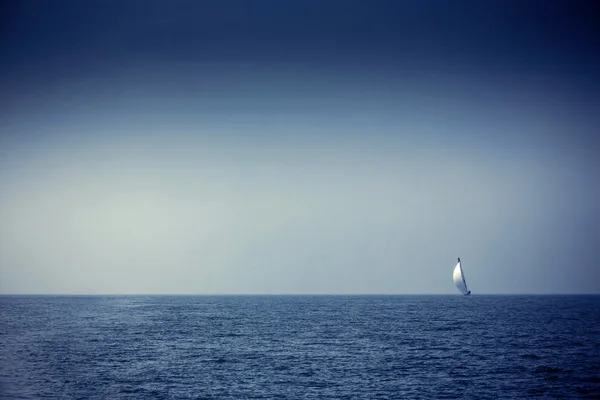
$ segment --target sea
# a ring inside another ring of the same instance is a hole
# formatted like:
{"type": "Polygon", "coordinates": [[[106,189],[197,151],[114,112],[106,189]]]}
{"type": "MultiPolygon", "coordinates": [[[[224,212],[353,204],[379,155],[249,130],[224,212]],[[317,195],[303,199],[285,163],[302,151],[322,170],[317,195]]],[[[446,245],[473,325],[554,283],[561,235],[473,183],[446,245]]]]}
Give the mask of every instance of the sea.
{"type": "Polygon", "coordinates": [[[451,399],[600,398],[600,296],[510,295],[476,295],[468,296],[454,295],[260,296],[0,296],[0,399],[451,399]]]}

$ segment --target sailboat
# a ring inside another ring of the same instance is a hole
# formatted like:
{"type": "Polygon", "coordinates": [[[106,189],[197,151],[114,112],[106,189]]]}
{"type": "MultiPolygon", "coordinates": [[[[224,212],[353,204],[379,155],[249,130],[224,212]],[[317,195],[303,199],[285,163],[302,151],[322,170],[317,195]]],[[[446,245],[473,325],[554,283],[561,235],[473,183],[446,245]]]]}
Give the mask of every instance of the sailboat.
{"type": "Polygon", "coordinates": [[[456,286],[460,292],[464,295],[469,295],[472,293],[467,288],[466,282],[462,268],[460,258],[458,258],[458,262],[454,269],[453,274],[453,279],[456,286]]]}

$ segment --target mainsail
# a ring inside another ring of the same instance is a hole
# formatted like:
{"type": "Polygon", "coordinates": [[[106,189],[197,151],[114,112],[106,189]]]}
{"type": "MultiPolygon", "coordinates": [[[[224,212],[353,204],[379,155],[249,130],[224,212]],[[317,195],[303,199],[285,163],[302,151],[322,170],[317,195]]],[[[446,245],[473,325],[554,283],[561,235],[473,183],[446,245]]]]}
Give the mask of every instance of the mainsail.
{"type": "Polygon", "coordinates": [[[453,274],[453,279],[456,286],[461,293],[465,295],[470,295],[470,291],[467,288],[466,282],[464,277],[464,273],[462,269],[461,264],[460,258],[458,258],[458,262],[456,266],[455,267],[453,274]]]}

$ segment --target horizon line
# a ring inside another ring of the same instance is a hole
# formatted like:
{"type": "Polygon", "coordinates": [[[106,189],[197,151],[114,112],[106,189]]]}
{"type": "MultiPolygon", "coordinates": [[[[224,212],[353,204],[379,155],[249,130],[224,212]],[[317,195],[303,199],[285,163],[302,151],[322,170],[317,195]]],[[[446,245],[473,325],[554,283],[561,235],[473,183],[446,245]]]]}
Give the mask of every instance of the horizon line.
{"type": "MultiPolygon", "coordinates": [[[[452,296],[463,297],[466,295],[447,293],[0,293],[0,296],[44,296],[48,297],[55,296],[174,296],[194,296],[203,297],[218,296],[222,297],[229,296],[249,297],[254,296],[329,296],[405,296],[452,296]]],[[[600,291],[596,293],[592,292],[574,293],[570,292],[560,293],[529,293],[524,292],[520,293],[482,293],[472,294],[469,296],[559,296],[563,295],[570,296],[579,296],[600,295],[600,291]]]]}

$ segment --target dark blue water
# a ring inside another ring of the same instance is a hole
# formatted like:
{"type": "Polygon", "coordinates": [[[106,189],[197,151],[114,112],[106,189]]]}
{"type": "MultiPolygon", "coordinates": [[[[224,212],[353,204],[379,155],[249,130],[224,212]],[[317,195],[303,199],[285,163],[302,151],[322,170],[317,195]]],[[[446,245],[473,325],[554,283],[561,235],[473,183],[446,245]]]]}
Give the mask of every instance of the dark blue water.
{"type": "Polygon", "coordinates": [[[268,398],[382,398],[518,398],[545,397],[600,398],[600,296],[453,296],[71,296],[0,296],[0,398],[192,398],[215,399],[268,398]]]}

